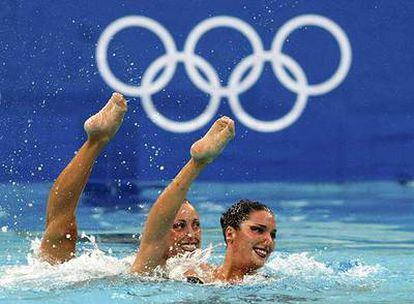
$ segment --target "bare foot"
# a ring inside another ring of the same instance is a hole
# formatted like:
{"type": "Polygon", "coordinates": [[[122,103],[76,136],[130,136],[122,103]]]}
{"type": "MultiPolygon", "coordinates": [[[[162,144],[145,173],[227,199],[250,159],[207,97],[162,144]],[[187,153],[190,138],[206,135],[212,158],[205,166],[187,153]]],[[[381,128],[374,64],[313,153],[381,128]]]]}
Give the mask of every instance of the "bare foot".
{"type": "Polygon", "coordinates": [[[123,96],[119,93],[113,93],[111,97],[105,106],[97,113],[86,120],[84,124],[84,128],[87,134],[89,140],[95,140],[103,142],[107,142],[115,135],[119,128],[122,122],[124,115],[127,110],[127,104],[123,96]]]}
{"type": "Polygon", "coordinates": [[[224,116],[215,121],[215,122],[207,133],[199,140],[193,144],[190,151],[192,158],[198,162],[209,163],[213,161],[222,151],[230,140],[234,137],[235,133],[234,121],[226,116],[224,116]]]}

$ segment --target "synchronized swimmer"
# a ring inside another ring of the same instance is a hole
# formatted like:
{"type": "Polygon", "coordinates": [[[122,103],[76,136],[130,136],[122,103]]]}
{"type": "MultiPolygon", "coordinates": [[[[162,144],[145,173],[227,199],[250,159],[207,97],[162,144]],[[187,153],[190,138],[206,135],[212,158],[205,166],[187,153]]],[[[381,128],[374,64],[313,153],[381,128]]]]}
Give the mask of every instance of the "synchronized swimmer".
{"type": "MultiPolygon", "coordinates": [[[[185,198],[192,183],[208,164],[212,163],[235,135],[234,121],[227,117],[220,117],[211,127],[204,137],[194,143],[190,150],[191,158],[159,196],[149,212],[144,228],[138,252],[131,268],[132,273],[149,275],[155,268],[164,266],[169,258],[188,252],[192,252],[201,247],[201,236],[200,217],[192,204],[185,198]]],[[[107,103],[99,112],[88,119],[84,125],[88,138],[68,165],[60,174],[51,188],[47,204],[46,226],[40,249],[41,258],[52,264],[63,263],[75,257],[75,249],[78,234],[77,230],[76,211],[79,199],[87,182],[96,159],[104,148],[116,134],[121,125],[127,109],[127,103],[121,94],[115,92],[107,103]]],[[[241,282],[245,275],[253,273],[264,265],[275,247],[276,223],[274,213],[265,205],[251,200],[241,200],[229,208],[222,216],[220,220],[226,245],[225,261],[220,265],[202,265],[202,274],[190,269],[184,274],[193,282],[210,282],[221,281],[234,283],[241,282]]]]}

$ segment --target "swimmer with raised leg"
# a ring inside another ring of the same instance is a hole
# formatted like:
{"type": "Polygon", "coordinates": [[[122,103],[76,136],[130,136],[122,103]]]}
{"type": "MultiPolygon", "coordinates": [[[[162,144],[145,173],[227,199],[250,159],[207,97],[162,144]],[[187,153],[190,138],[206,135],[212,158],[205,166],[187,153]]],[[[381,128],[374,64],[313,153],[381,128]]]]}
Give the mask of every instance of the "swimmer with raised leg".
{"type": "MultiPolygon", "coordinates": [[[[222,151],[230,140],[234,137],[234,122],[225,116],[216,121],[206,135],[191,147],[191,159],[159,197],[151,209],[145,225],[140,247],[131,271],[142,274],[149,274],[158,266],[163,266],[169,258],[179,253],[196,250],[200,245],[199,217],[192,206],[184,199],[192,183],[208,163],[212,162],[222,151]],[[174,230],[179,225],[179,231],[174,230]],[[193,243],[188,242],[193,239],[193,243]]],[[[274,214],[267,206],[258,202],[247,200],[242,200],[229,208],[221,217],[221,224],[227,248],[224,262],[221,266],[202,265],[203,274],[190,268],[184,275],[190,278],[189,282],[197,283],[223,281],[233,283],[241,282],[246,275],[252,274],[264,265],[275,247],[276,223],[274,214]]]]}
{"type": "MultiPolygon", "coordinates": [[[[185,198],[190,185],[208,163],[212,162],[222,151],[230,140],[234,137],[234,122],[225,116],[216,121],[207,134],[191,147],[191,159],[159,197],[151,210],[146,223],[140,249],[132,268],[132,272],[149,273],[156,267],[164,264],[168,258],[184,252],[190,252],[200,247],[201,235],[199,216],[193,207],[185,198]]],[[[77,205],[97,157],[118,130],[128,106],[120,93],[114,93],[104,108],[85,122],[85,128],[88,139],[67,167],[62,172],[52,187],[48,200],[46,222],[46,230],[40,247],[41,255],[45,260],[55,264],[67,261],[74,257],[77,236],[76,211],[77,205]]],[[[227,247],[225,260],[222,266],[216,267],[206,265],[209,275],[202,277],[205,282],[217,281],[240,282],[246,274],[249,274],[262,267],[274,248],[275,228],[275,219],[273,213],[264,204],[248,201],[240,201],[223,214],[221,221],[227,247]]]]}
{"type": "MultiPolygon", "coordinates": [[[[223,282],[238,283],[242,281],[246,275],[255,273],[259,268],[263,267],[275,247],[276,227],[275,217],[272,211],[265,205],[256,201],[246,200],[240,200],[239,202],[232,205],[222,216],[220,220],[225,242],[227,247],[224,261],[222,265],[204,267],[204,275],[201,277],[192,277],[193,272],[191,270],[186,273],[191,275],[191,282],[199,283],[208,282],[215,282],[219,281],[223,282]]],[[[209,163],[218,155],[225,146],[219,144],[215,147],[214,142],[220,142],[219,137],[225,138],[225,135],[210,133],[210,130],[205,137],[216,138],[216,141],[210,140],[204,138],[195,143],[191,149],[191,155],[195,162],[199,161],[209,163]]],[[[234,137],[234,122],[230,120],[232,134],[234,137]]]]}
{"type": "Polygon", "coordinates": [[[186,199],[187,193],[192,183],[206,166],[210,163],[220,154],[227,144],[234,136],[234,121],[227,117],[222,117],[216,121],[207,133],[191,147],[191,158],[174,179],[160,195],[150,210],[143,232],[139,249],[131,269],[132,273],[149,274],[157,267],[165,265],[167,259],[180,253],[189,252],[193,251],[201,246],[201,234],[199,217],[194,208],[186,199]]]}
{"type": "Polygon", "coordinates": [[[45,232],[42,239],[40,249],[40,254],[43,259],[53,264],[61,263],[69,260],[74,257],[77,238],[77,233],[76,210],[81,195],[89,177],[96,159],[102,150],[117,132],[122,122],[127,109],[127,104],[122,95],[118,93],[114,93],[105,106],[99,112],[88,119],[84,124],[84,128],[88,136],[87,140],[64,170],[60,174],[54,183],[50,192],[47,204],[46,225],[45,232]]]}

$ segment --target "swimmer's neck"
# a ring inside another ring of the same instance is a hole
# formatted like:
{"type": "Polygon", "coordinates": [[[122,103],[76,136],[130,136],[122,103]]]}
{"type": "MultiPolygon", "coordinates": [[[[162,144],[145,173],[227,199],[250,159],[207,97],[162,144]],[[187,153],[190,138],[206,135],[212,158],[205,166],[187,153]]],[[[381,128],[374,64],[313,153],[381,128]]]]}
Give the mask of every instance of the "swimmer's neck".
{"type": "Polygon", "coordinates": [[[243,280],[245,275],[252,274],[255,270],[247,269],[244,267],[237,267],[233,262],[231,258],[227,253],[226,256],[224,263],[221,266],[217,267],[214,273],[215,280],[232,283],[241,283],[243,280]]]}

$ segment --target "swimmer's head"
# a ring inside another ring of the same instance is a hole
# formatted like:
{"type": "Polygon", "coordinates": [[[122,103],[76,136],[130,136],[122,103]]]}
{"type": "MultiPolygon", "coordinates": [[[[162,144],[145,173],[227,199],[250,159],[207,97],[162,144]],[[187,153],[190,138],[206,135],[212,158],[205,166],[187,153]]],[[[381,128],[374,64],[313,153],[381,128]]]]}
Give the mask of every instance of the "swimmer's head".
{"type": "Polygon", "coordinates": [[[238,267],[244,269],[248,272],[262,267],[275,247],[276,223],[274,213],[265,205],[256,201],[246,200],[240,200],[239,202],[231,206],[222,216],[220,220],[223,231],[224,238],[228,248],[228,252],[231,256],[232,263],[238,267]]]}
{"type": "Polygon", "coordinates": [[[200,219],[198,214],[195,209],[187,199],[183,204],[177,214],[170,232],[168,257],[176,256],[175,255],[193,251],[201,246],[201,234],[200,219]]]}

